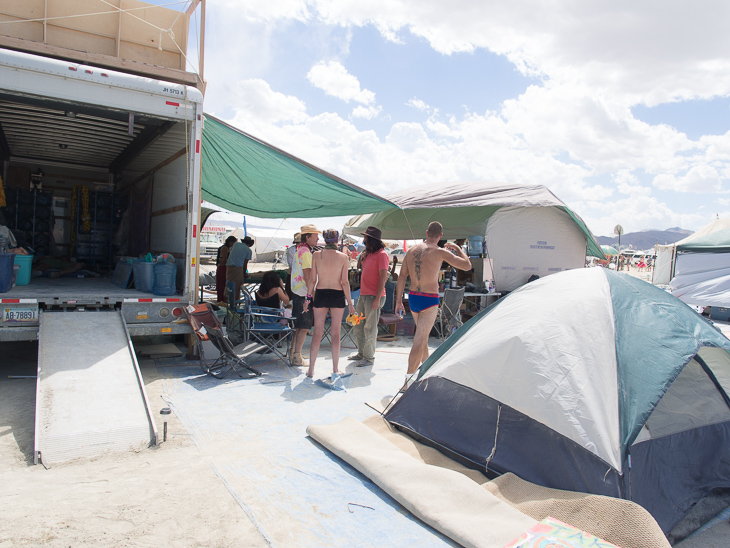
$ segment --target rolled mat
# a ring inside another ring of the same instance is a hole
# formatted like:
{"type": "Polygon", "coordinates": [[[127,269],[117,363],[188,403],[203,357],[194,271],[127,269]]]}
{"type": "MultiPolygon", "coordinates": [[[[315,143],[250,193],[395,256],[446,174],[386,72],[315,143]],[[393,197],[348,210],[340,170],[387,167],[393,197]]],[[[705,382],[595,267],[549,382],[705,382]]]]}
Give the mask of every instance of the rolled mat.
{"type": "Polygon", "coordinates": [[[615,498],[547,488],[533,484],[509,473],[490,482],[481,472],[466,467],[447,457],[435,449],[421,444],[393,427],[379,415],[373,415],[362,423],[352,418],[327,426],[310,426],[307,431],[313,438],[368,477],[421,520],[464,546],[502,546],[516,538],[533,524],[550,516],[624,548],[670,548],[669,543],[656,522],[644,508],[632,502],[615,498]],[[479,490],[493,495],[485,500],[479,490]]]}
{"type": "Polygon", "coordinates": [[[500,547],[515,539],[528,528],[534,525],[536,521],[507,504],[459,472],[427,464],[405,453],[390,442],[354,418],[348,417],[333,425],[307,427],[307,433],[333,453],[364,474],[418,518],[465,547],[500,547]]]}

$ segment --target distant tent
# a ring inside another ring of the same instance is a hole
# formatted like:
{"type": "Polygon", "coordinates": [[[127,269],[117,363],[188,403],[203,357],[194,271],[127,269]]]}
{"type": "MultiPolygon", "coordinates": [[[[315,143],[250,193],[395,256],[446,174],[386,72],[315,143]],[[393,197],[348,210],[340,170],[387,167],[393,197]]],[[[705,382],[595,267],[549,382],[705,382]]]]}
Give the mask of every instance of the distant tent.
{"type": "Polygon", "coordinates": [[[482,183],[459,182],[418,187],[386,196],[388,200],[397,206],[372,214],[356,216],[349,220],[345,228],[345,234],[360,235],[369,224],[381,228],[383,238],[398,240],[423,239],[429,222],[438,220],[444,227],[444,238],[453,239],[480,236],[486,239],[486,257],[490,260],[497,291],[511,291],[523,285],[533,274],[541,277],[568,269],[585,267],[586,254],[605,259],[599,245],[581,218],[571,210],[543,185],[528,186],[510,185],[495,186],[482,183]]]}
{"type": "Polygon", "coordinates": [[[690,236],[669,246],[658,246],[655,272],[653,284],[670,284],[672,294],[688,304],[700,306],[711,306],[730,307],[730,218],[714,220],[690,236]]]}
{"type": "Polygon", "coordinates": [[[644,506],[666,533],[672,529],[698,501],[716,489],[730,489],[730,341],[696,312],[666,292],[636,278],[601,268],[586,268],[560,273],[529,283],[479,314],[437,349],[422,367],[418,379],[385,415],[386,420],[475,468],[501,473],[512,472],[530,482],[549,487],[624,498],[644,506]]]}

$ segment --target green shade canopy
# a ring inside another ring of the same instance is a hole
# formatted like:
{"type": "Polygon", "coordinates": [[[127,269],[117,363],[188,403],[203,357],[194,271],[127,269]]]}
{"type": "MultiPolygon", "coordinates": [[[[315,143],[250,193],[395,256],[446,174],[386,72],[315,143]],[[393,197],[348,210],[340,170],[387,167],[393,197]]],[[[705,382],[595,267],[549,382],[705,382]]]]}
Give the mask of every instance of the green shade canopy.
{"type": "Polygon", "coordinates": [[[394,207],[391,202],[345,181],[243,132],[205,113],[202,143],[202,183],[201,198],[227,210],[264,218],[293,218],[324,217],[372,213],[394,207]]]}
{"type": "Polygon", "coordinates": [[[618,255],[618,251],[613,247],[608,245],[600,245],[602,251],[603,251],[604,255],[609,256],[618,255]]]}
{"type": "Polygon", "coordinates": [[[730,218],[718,218],[703,227],[693,234],[675,243],[677,251],[699,252],[706,253],[725,253],[730,252],[730,218]]]}

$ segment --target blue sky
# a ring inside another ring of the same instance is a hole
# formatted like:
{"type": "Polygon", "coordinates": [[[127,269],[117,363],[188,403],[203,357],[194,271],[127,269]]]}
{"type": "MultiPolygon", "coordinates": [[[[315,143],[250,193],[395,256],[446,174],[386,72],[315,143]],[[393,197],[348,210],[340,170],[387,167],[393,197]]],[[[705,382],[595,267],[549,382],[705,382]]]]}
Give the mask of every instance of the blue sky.
{"type": "Polygon", "coordinates": [[[723,24],[730,19],[730,5],[720,1],[699,1],[689,10],[685,2],[667,1],[585,3],[575,0],[511,3],[497,1],[375,0],[365,3],[348,0],[220,0],[208,3],[205,53],[206,111],[347,180],[381,195],[421,184],[463,180],[496,183],[544,184],[583,218],[595,235],[608,235],[617,223],[627,232],[680,226],[694,231],[717,216],[730,216],[730,35],[723,24]]]}

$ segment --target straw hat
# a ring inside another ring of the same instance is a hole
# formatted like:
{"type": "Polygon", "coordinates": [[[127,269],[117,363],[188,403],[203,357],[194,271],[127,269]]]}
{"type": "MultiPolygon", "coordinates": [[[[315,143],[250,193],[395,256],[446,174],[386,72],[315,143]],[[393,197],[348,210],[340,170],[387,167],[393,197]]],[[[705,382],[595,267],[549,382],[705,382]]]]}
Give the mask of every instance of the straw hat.
{"type": "Polygon", "coordinates": [[[317,229],[315,225],[312,224],[308,224],[301,227],[301,233],[302,235],[307,234],[316,234],[321,233],[321,231],[317,229]]]}
{"type": "Polygon", "coordinates": [[[298,232],[294,234],[293,243],[300,243],[301,241],[301,234],[302,233],[298,232]]]}

